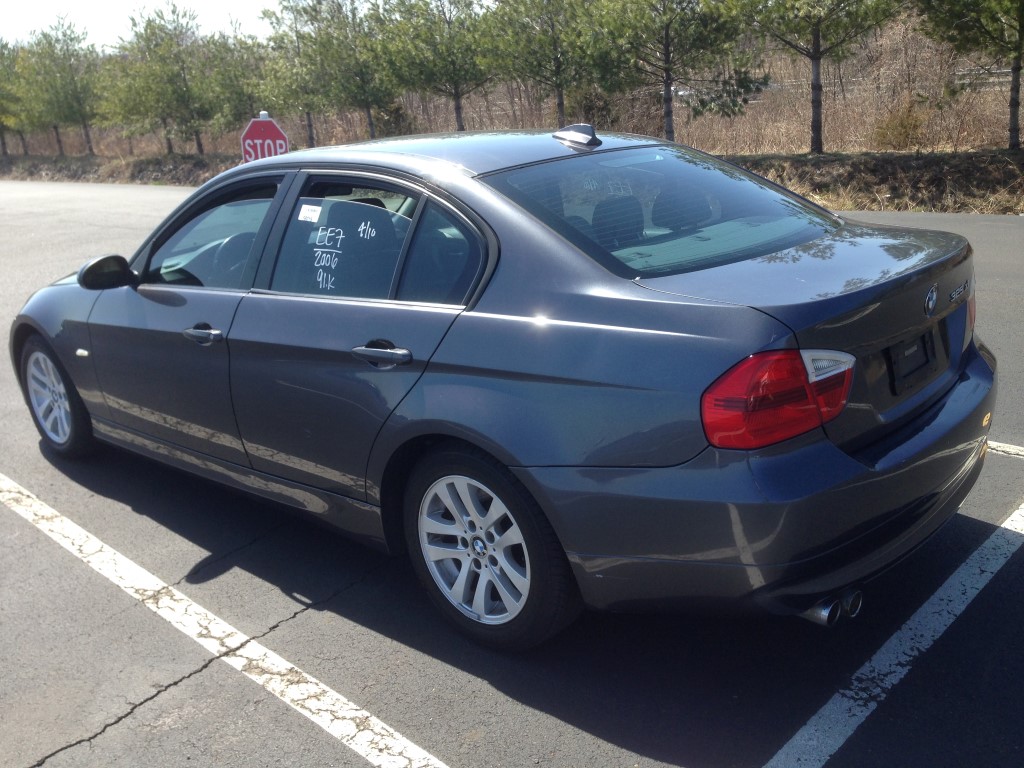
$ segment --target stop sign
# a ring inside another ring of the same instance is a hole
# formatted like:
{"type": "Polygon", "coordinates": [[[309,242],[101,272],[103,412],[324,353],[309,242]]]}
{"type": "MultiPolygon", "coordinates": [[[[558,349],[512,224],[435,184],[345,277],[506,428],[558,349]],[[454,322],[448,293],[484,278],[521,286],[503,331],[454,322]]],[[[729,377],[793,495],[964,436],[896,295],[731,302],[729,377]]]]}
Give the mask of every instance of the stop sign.
{"type": "Polygon", "coordinates": [[[260,117],[251,120],[241,136],[242,160],[246,162],[289,152],[289,139],[274,120],[269,117],[267,112],[261,112],[260,117]]]}

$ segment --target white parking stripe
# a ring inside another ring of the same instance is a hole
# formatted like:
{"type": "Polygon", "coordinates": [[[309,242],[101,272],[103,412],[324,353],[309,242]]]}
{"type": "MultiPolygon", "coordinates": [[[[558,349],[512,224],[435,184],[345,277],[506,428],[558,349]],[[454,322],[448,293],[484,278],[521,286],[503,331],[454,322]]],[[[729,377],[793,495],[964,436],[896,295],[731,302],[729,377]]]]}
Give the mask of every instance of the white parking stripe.
{"type": "Polygon", "coordinates": [[[0,473],[0,501],[127,593],[141,602],[210,652],[247,676],[318,725],[373,765],[391,768],[446,768],[444,764],[344,697],[223,621],[45,504],[0,473]]]}
{"type": "Polygon", "coordinates": [[[854,674],[850,687],[835,694],[828,703],[806,723],[765,767],[782,768],[823,766],[886,697],[888,693],[908,672],[914,659],[926,651],[965,609],[972,600],[1024,542],[1024,503],[957,569],[943,585],[864,666],[854,674]]]}
{"type": "Polygon", "coordinates": [[[988,444],[990,450],[997,453],[1023,458],[1024,458],[1024,448],[1014,445],[990,441],[988,444]]]}

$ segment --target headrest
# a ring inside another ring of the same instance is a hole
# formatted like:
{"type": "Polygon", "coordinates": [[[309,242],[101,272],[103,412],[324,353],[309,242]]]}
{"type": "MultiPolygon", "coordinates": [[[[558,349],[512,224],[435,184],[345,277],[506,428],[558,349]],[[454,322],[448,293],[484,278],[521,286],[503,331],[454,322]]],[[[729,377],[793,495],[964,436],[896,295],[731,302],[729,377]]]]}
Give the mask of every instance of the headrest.
{"type": "Polygon", "coordinates": [[[673,187],[661,191],[655,200],[652,209],[652,223],[656,226],[678,231],[693,228],[712,216],[713,212],[706,197],[694,189],[673,187]]]}
{"type": "Polygon", "coordinates": [[[601,201],[595,206],[592,218],[592,226],[600,244],[607,248],[623,247],[636,242],[643,236],[644,220],[642,206],[637,198],[629,196],[614,196],[601,201]]]}

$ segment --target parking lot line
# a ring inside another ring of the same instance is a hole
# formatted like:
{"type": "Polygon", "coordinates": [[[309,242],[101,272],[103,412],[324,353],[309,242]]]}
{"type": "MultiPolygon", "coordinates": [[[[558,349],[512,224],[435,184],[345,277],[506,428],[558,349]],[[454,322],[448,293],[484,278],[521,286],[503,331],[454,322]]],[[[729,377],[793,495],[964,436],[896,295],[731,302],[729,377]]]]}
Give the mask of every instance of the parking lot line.
{"type": "Polygon", "coordinates": [[[989,449],[996,453],[1012,456],[1020,458],[1024,458],[1024,448],[1014,445],[990,441],[988,442],[989,449]]]}
{"type": "Polygon", "coordinates": [[[0,473],[0,501],[99,573],[229,665],[238,670],[318,725],[373,765],[392,768],[447,768],[444,764],[402,736],[389,726],[327,686],[231,626],[42,502],[10,479],[0,473]]]}
{"type": "Polygon", "coordinates": [[[925,652],[966,608],[972,600],[1019,548],[1024,540],[1024,503],[949,577],[939,589],[882,647],[875,655],[854,674],[849,687],[836,693],[787,743],[764,768],[811,768],[824,765],[887,696],[889,692],[908,672],[914,659],[925,652]]]}

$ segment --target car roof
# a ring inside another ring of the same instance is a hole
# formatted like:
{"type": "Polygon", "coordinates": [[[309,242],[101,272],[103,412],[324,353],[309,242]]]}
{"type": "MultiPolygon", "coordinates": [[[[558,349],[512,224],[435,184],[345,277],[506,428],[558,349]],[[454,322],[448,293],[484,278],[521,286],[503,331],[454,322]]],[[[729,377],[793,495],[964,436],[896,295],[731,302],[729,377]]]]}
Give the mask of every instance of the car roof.
{"type": "Polygon", "coordinates": [[[585,153],[663,144],[661,140],[650,137],[618,133],[599,134],[600,146],[592,146],[561,140],[549,131],[504,131],[500,132],[467,132],[421,135],[374,140],[343,145],[294,151],[287,154],[248,163],[241,167],[253,169],[259,166],[329,166],[335,164],[354,164],[387,167],[417,173],[432,170],[434,176],[444,164],[464,175],[474,176],[514,167],[585,153]]]}

